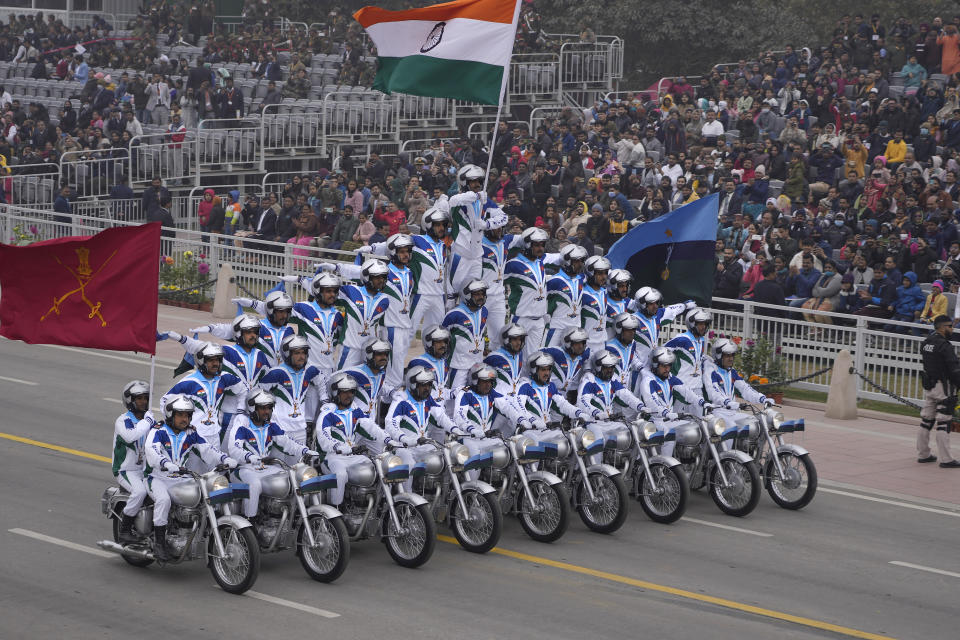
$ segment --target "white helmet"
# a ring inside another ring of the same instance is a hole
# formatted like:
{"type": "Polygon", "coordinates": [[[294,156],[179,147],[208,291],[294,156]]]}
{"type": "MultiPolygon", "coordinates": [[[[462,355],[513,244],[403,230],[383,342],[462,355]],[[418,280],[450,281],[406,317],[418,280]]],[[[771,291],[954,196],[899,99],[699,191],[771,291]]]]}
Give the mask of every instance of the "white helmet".
{"type": "Polygon", "coordinates": [[[354,378],[345,372],[340,371],[333,375],[328,382],[328,392],[331,398],[335,399],[338,394],[343,391],[351,391],[356,392],[358,389],[358,384],[354,378]]]}
{"type": "Polygon", "coordinates": [[[619,365],[620,359],[616,354],[606,349],[600,349],[592,356],[591,361],[592,368],[594,372],[599,372],[602,367],[615,367],[619,365]]]}
{"type": "Polygon", "coordinates": [[[374,338],[367,343],[364,348],[365,357],[368,364],[372,363],[375,353],[384,353],[390,354],[392,347],[390,343],[380,338],[374,338]]]}
{"type": "Polygon", "coordinates": [[[511,322],[504,326],[500,334],[501,342],[503,346],[510,350],[510,340],[513,338],[524,338],[524,342],[528,334],[525,328],[517,324],[511,322]]]}
{"type": "Polygon", "coordinates": [[[654,303],[661,304],[663,297],[659,290],[651,287],[641,287],[634,296],[635,301],[639,311],[644,312],[647,304],[652,304],[654,303]]]}
{"type": "Polygon", "coordinates": [[[298,349],[306,349],[309,353],[309,343],[306,337],[295,334],[290,334],[281,341],[281,353],[283,360],[289,364],[291,352],[298,349]]]}
{"type": "Polygon", "coordinates": [[[422,342],[424,349],[432,354],[433,352],[434,343],[441,341],[446,341],[449,343],[451,336],[450,332],[444,327],[437,325],[431,325],[422,332],[422,342]]]}
{"type": "Polygon", "coordinates": [[[174,412],[184,412],[192,414],[195,409],[194,403],[184,394],[177,394],[167,399],[163,407],[163,412],[164,420],[168,422],[172,420],[174,412]]]}
{"type": "Polygon", "coordinates": [[[580,342],[586,343],[589,339],[585,330],[579,327],[573,327],[565,331],[562,337],[564,346],[568,351],[573,343],[580,342]]]}
{"type": "Polygon", "coordinates": [[[335,274],[328,272],[321,272],[314,277],[311,282],[311,293],[315,299],[319,299],[322,289],[329,288],[339,289],[341,285],[340,278],[335,274]]]}
{"type": "Polygon", "coordinates": [[[292,310],[294,304],[292,299],[286,292],[280,291],[273,291],[265,298],[266,316],[272,320],[274,312],[278,310],[284,310],[288,311],[292,310]]]}
{"type": "Polygon", "coordinates": [[[147,382],[140,380],[134,380],[127,383],[122,390],[122,404],[130,411],[134,411],[134,398],[137,396],[150,394],[150,390],[147,382]]]}
{"type": "Polygon", "coordinates": [[[568,244],[560,249],[560,253],[563,266],[566,268],[571,266],[572,262],[577,261],[584,261],[587,259],[588,255],[587,251],[581,246],[573,244],[568,244]]]}
{"type": "Polygon", "coordinates": [[[387,277],[389,272],[387,265],[382,261],[378,259],[368,259],[363,264],[361,268],[361,274],[362,280],[365,285],[369,285],[373,277],[387,277]]]}
{"type": "Polygon", "coordinates": [[[420,401],[426,398],[420,398],[414,394],[419,384],[426,384],[435,385],[436,379],[434,372],[421,365],[417,365],[408,369],[404,376],[404,380],[405,388],[420,401]]]}
{"type": "Polygon", "coordinates": [[[236,317],[232,324],[233,334],[235,341],[240,342],[242,339],[242,332],[249,330],[255,330],[259,331],[261,327],[261,321],[256,315],[245,313],[236,317]]]}
{"type": "Polygon", "coordinates": [[[472,180],[483,180],[485,176],[485,171],[481,167],[471,164],[466,164],[459,169],[457,173],[457,180],[461,191],[466,191],[468,182],[472,180]]]}
{"type": "Polygon", "coordinates": [[[651,369],[656,369],[658,365],[667,364],[672,366],[676,359],[676,356],[672,350],[662,346],[654,348],[649,356],[651,369]]]}
{"type": "Polygon", "coordinates": [[[597,256],[595,255],[588,258],[585,262],[585,271],[588,277],[592,278],[597,271],[609,271],[611,268],[611,264],[609,260],[602,256],[597,256]]]}
{"type": "Polygon", "coordinates": [[[695,307],[688,312],[685,319],[685,323],[688,329],[693,333],[696,323],[705,322],[708,328],[712,322],[712,316],[710,312],[700,307],[695,307]]]}
{"type": "Polygon", "coordinates": [[[554,358],[543,350],[533,353],[527,363],[528,368],[531,374],[536,374],[539,367],[550,367],[552,368],[555,362],[554,358]]]}
{"type": "Polygon", "coordinates": [[[715,361],[719,363],[723,355],[735,355],[738,350],[738,345],[733,341],[727,338],[718,338],[712,345],[713,356],[715,361]]]}
{"type": "Polygon", "coordinates": [[[414,243],[411,237],[406,234],[398,233],[390,236],[387,240],[387,248],[389,256],[392,258],[396,257],[397,250],[405,247],[412,249],[414,247],[414,243]]]}
{"type": "Polygon", "coordinates": [[[422,218],[425,228],[430,229],[434,223],[442,223],[447,224],[450,220],[450,214],[443,208],[435,206],[426,211],[423,215],[422,218]]]}
{"type": "Polygon", "coordinates": [[[614,333],[618,336],[625,330],[637,330],[641,324],[634,314],[627,312],[623,312],[616,315],[613,320],[614,333]]]}
{"type": "Polygon", "coordinates": [[[201,373],[206,374],[205,360],[213,358],[218,358],[222,361],[224,354],[222,347],[218,344],[210,342],[206,342],[194,355],[196,367],[201,373]]]}
{"type": "Polygon", "coordinates": [[[274,407],[276,403],[275,397],[261,388],[256,388],[247,396],[246,404],[248,411],[253,411],[259,406],[267,406],[274,407]]]}
{"type": "Polygon", "coordinates": [[[475,279],[468,282],[461,291],[461,296],[463,301],[472,308],[478,308],[485,303],[488,286],[483,280],[475,279]],[[475,293],[482,293],[484,294],[484,302],[479,305],[474,304],[473,295],[475,293]]]}
{"type": "Polygon", "coordinates": [[[495,383],[497,374],[494,368],[482,361],[471,366],[469,371],[470,385],[474,387],[482,380],[487,380],[495,383]]]}
{"type": "Polygon", "coordinates": [[[548,234],[544,230],[537,227],[531,227],[524,230],[521,234],[521,236],[525,249],[529,249],[533,243],[546,243],[549,238],[548,234]]]}
{"type": "Polygon", "coordinates": [[[624,269],[614,269],[608,273],[608,290],[617,292],[619,284],[625,283],[629,286],[633,280],[633,275],[628,271],[624,269]]]}

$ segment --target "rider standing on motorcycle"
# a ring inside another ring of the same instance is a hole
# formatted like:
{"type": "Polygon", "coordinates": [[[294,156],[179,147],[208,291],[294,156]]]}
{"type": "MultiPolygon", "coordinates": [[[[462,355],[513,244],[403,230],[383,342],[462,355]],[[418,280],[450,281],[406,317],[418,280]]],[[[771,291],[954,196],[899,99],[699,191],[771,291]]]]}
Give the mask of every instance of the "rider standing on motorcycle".
{"type": "MultiPolygon", "coordinates": [[[[657,427],[665,432],[683,422],[678,420],[678,413],[674,411],[674,402],[684,403],[702,408],[708,405],[678,377],[671,373],[676,357],[668,347],[657,347],[650,354],[649,368],[644,370],[640,384],[641,393],[647,412],[651,415],[651,419],[657,427]]],[[[663,455],[672,455],[674,441],[664,442],[663,455]]]]}
{"type": "Polygon", "coordinates": [[[588,258],[585,262],[584,272],[586,277],[586,283],[584,287],[582,311],[581,310],[582,326],[588,337],[588,346],[592,353],[602,350],[607,339],[607,280],[611,265],[610,261],[604,257],[595,255],[588,258]]]}
{"type": "Polygon", "coordinates": [[[615,336],[612,327],[613,320],[618,314],[630,311],[631,301],[629,293],[633,280],[632,274],[624,269],[614,269],[608,273],[607,284],[608,291],[606,311],[608,338],[612,340],[615,336]]]}
{"type": "Polygon", "coordinates": [[[145,443],[147,486],[149,494],[154,501],[153,516],[156,555],[159,560],[169,560],[169,553],[166,546],[166,529],[171,502],[167,487],[182,482],[192,482],[191,478],[174,477],[188,462],[191,455],[199,458],[208,465],[226,464],[232,469],[236,468],[237,462],[204,439],[193,427],[191,422],[194,411],[194,402],[185,394],[175,394],[167,397],[162,402],[164,421],[150,432],[145,443]]]}
{"type": "Polygon", "coordinates": [[[738,424],[751,416],[738,412],[740,405],[736,398],[737,393],[748,402],[759,404],[769,407],[774,405],[773,401],[751,387],[734,367],[734,358],[738,348],[736,343],[726,338],[720,338],[714,342],[712,347],[714,366],[710,367],[705,386],[707,398],[712,405],[716,407],[713,414],[723,418],[729,425],[738,424]]]}
{"type": "Polygon", "coordinates": [[[524,354],[528,355],[540,349],[543,343],[547,313],[547,280],[544,257],[546,243],[549,238],[548,234],[540,228],[532,227],[523,231],[521,235],[524,247],[523,253],[508,261],[505,268],[505,284],[509,290],[507,302],[508,310],[513,322],[523,327],[529,335],[524,354]]]}
{"type": "Polygon", "coordinates": [[[584,280],[581,274],[584,263],[588,256],[585,248],[569,243],[560,250],[562,269],[547,280],[547,312],[549,316],[549,328],[544,342],[544,346],[559,346],[563,335],[568,329],[581,327],[581,315],[584,280]]]}
{"type": "MultiPolygon", "coordinates": [[[[222,410],[221,435],[225,434],[232,418],[239,410],[243,410],[246,394],[258,384],[260,380],[273,365],[264,351],[257,347],[262,329],[261,320],[253,314],[246,313],[237,316],[231,324],[232,335],[235,345],[222,345],[223,353],[223,363],[222,368],[225,373],[233,375],[246,382],[246,393],[239,395],[231,395],[224,399],[222,410]]],[[[195,355],[207,343],[169,330],[164,335],[181,343],[188,354],[195,355]]]]}
{"type": "Polygon", "coordinates": [[[319,448],[327,454],[323,462],[324,471],[336,475],[337,486],[325,496],[332,505],[342,504],[348,474],[347,469],[354,465],[366,463],[369,459],[360,453],[367,445],[377,454],[384,446],[399,446],[398,442],[392,438],[353,403],[358,386],[355,379],[343,372],[338,372],[330,379],[328,390],[332,402],[324,405],[318,418],[317,440],[319,448]]]}
{"type": "Polygon", "coordinates": [[[434,400],[442,407],[446,407],[453,399],[453,394],[448,385],[449,362],[448,358],[449,352],[450,332],[446,329],[435,324],[424,329],[421,335],[424,353],[414,358],[409,362],[408,367],[421,366],[433,372],[436,379],[433,395],[434,400]]]}
{"type": "Polygon", "coordinates": [[[454,291],[459,289],[468,282],[482,277],[482,233],[487,230],[507,226],[508,218],[501,208],[488,198],[484,186],[485,171],[481,167],[471,164],[466,164],[457,171],[457,180],[461,193],[451,196],[447,202],[451,218],[452,253],[460,258],[458,268],[450,275],[454,291]]]}
{"type": "Polygon", "coordinates": [[[629,412],[641,412],[644,408],[643,402],[624,386],[616,376],[617,369],[620,364],[620,358],[612,352],[604,349],[591,356],[592,370],[584,375],[578,391],[578,407],[595,421],[585,426],[598,438],[606,440],[607,434],[623,427],[621,422],[606,422],[610,417],[619,411],[615,405],[625,408],[629,412]]]}
{"type": "Polygon", "coordinates": [[[606,342],[605,349],[619,356],[620,360],[617,373],[620,381],[625,387],[632,390],[636,389],[640,374],[645,364],[645,360],[641,353],[641,349],[634,339],[640,323],[634,314],[625,311],[615,317],[612,324],[615,337],[606,342]]]}
{"type": "Polygon", "coordinates": [[[385,384],[387,367],[390,358],[391,344],[385,340],[377,338],[370,341],[364,346],[365,361],[362,365],[342,370],[356,380],[358,386],[356,397],[356,401],[365,414],[380,425],[382,416],[381,403],[389,403],[394,389],[388,389],[385,384]]]}
{"type": "Polygon", "coordinates": [[[294,305],[291,322],[298,327],[298,334],[306,337],[310,345],[309,364],[328,376],[334,372],[336,363],[335,358],[345,320],[343,313],[336,305],[341,284],[340,277],[331,273],[319,273],[312,278],[292,276],[283,276],[285,281],[296,280],[310,292],[312,299],[307,302],[299,302],[294,305]]]}
{"type": "Polygon", "coordinates": [[[246,400],[246,415],[238,417],[233,423],[225,443],[231,456],[241,463],[235,472],[243,482],[249,484],[249,497],[243,500],[244,516],[252,520],[257,516],[259,499],[261,491],[261,477],[284,472],[281,468],[262,465],[262,458],[277,454],[300,458],[306,455],[319,456],[319,453],[290,438],[277,423],[271,421],[273,411],[276,401],[274,397],[265,391],[257,389],[246,400]]]}
{"type": "MultiPolygon", "coordinates": [[[[288,324],[294,304],[292,298],[284,291],[277,290],[269,292],[264,301],[247,298],[233,298],[231,301],[245,308],[252,308],[256,313],[266,316],[266,322],[261,323],[259,345],[267,354],[271,367],[279,364],[282,360],[280,350],[281,342],[285,337],[294,333],[292,327],[288,324]]],[[[232,325],[224,323],[207,325],[189,330],[198,333],[208,332],[219,338],[228,340],[233,337],[232,325]]]]}
{"type": "Polygon", "coordinates": [[[504,283],[505,268],[510,250],[522,246],[522,237],[518,235],[504,235],[504,228],[500,228],[485,230],[482,242],[482,278],[488,285],[486,306],[488,310],[488,333],[491,350],[500,347],[499,339],[500,333],[507,320],[506,293],[504,283]]]}
{"type": "Polygon", "coordinates": [[[116,419],[114,445],[112,456],[112,472],[118,483],[129,495],[123,510],[119,530],[118,542],[125,545],[135,541],[131,531],[135,518],[141,507],[147,494],[147,487],[144,481],[143,467],[144,455],[144,440],[156,422],[149,408],[150,389],[147,382],[135,380],[125,384],[122,393],[122,401],[127,410],[116,419]]]}
{"type": "Polygon", "coordinates": [[[558,414],[571,419],[588,420],[588,414],[567,401],[551,380],[554,363],[553,357],[543,351],[533,353],[528,363],[530,377],[520,387],[517,394],[517,400],[528,414],[529,429],[536,431],[536,437],[541,440],[562,437],[562,432],[556,429],[548,430],[547,425],[555,422],[558,414]]]}
{"type": "Polygon", "coordinates": [[[661,327],[671,322],[686,310],[692,310],[697,305],[692,301],[666,306],[662,306],[663,296],[657,289],[644,286],[637,291],[634,297],[633,310],[641,325],[638,330],[635,338],[641,350],[640,356],[646,366],[650,351],[659,346],[661,327]]]}
{"type": "Polygon", "coordinates": [[[587,369],[590,358],[589,350],[586,346],[587,342],[587,334],[582,328],[571,328],[564,332],[562,339],[563,348],[551,347],[542,350],[554,359],[553,380],[559,391],[564,392],[569,402],[576,402],[576,395],[583,373],[587,369]]]}
{"type": "Polygon", "coordinates": [[[219,445],[221,433],[229,426],[224,418],[223,407],[225,400],[230,396],[245,398],[248,389],[247,382],[232,374],[222,372],[224,350],[220,345],[208,342],[203,344],[194,354],[197,370],[188,375],[175,384],[161,400],[161,405],[165,405],[167,399],[179,394],[185,395],[193,401],[198,409],[193,415],[193,424],[200,436],[215,446],[219,445]]]}
{"type": "MultiPolygon", "coordinates": [[[[676,357],[673,367],[673,373],[683,382],[687,389],[697,395],[698,399],[702,399],[704,383],[704,369],[709,363],[709,346],[706,336],[712,321],[712,317],[708,310],[696,307],[688,312],[685,319],[687,331],[668,341],[665,347],[673,352],[676,357]]],[[[687,411],[700,416],[700,403],[687,406],[687,411]]]]}
{"type": "Polygon", "coordinates": [[[359,365],[364,361],[364,347],[373,338],[382,337],[383,331],[384,317],[391,302],[389,298],[383,291],[389,272],[388,266],[378,259],[369,259],[364,262],[360,270],[362,285],[346,284],[340,287],[340,298],[336,306],[340,307],[345,319],[344,339],[338,369],[359,365]]]}
{"type": "Polygon", "coordinates": [[[488,312],[485,306],[487,294],[487,284],[481,280],[476,279],[466,283],[461,292],[461,303],[445,315],[441,326],[450,331],[452,341],[450,366],[452,379],[451,386],[454,391],[468,384],[469,369],[475,364],[483,360],[488,312]]]}
{"type": "Polygon", "coordinates": [[[261,380],[261,386],[279,402],[276,408],[276,420],[286,435],[301,444],[306,444],[308,427],[313,424],[313,418],[320,406],[326,399],[326,377],[315,367],[307,365],[310,344],[304,336],[290,335],[285,338],[281,344],[282,364],[271,369],[261,380]]]}
{"type": "Polygon", "coordinates": [[[503,328],[500,335],[502,345],[498,350],[490,354],[484,359],[484,363],[493,368],[497,373],[497,391],[503,396],[515,396],[524,378],[524,349],[527,338],[527,331],[518,324],[510,323],[503,328]]]}

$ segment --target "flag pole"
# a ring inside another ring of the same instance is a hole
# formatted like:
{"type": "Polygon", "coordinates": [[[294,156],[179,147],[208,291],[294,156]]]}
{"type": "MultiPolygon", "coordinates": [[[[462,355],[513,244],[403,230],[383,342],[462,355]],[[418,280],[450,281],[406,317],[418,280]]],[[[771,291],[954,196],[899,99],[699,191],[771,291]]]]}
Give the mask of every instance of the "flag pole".
{"type": "Polygon", "coordinates": [[[150,389],[148,405],[148,410],[150,409],[154,395],[153,390],[154,386],[155,374],[155,354],[151,356],[150,362],[150,366],[149,389],[150,389]]]}
{"type": "MultiPolygon", "coordinates": [[[[487,164],[483,186],[483,190],[485,193],[488,187],[490,173],[492,166],[494,149],[496,141],[507,84],[510,71],[512,64],[512,47],[511,50],[511,56],[508,60],[505,68],[499,96],[498,105],[494,126],[491,138],[487,164]]],[[[521,4],[521,0],[515,0],[515,6],[513,20],[512,24],[515,31],[517,28],[521,4]]]]}

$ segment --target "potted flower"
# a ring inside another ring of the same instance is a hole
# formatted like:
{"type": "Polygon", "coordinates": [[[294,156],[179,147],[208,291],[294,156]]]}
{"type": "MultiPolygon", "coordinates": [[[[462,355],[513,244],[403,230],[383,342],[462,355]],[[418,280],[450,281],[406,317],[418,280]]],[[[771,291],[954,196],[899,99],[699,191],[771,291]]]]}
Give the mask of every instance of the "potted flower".
{"type": "Polygon", "coordinates": [[[780,384],[785,378],[785,369],[780,346],[775,346],[767,337],[762,336],[755,339],[748,339],[742,342],[742,349],[737,353],[736,366],[741,375],[752,385],[762,387],[760,390],[770,397],[778,404],[782,403],[784,386],[780,384]]]}
{"type": "Polygon", "coordinates": [[[208,308],[209,304],[205,293],[210,271],[210,265],[205,260],[206,256],[202,253],[198,256],[189,250],[173,255],[165,255],[161,257],[160,266],[160,277],[159,298],[166,304],[177,306],[188,306],[195,309],[208,308]]]}

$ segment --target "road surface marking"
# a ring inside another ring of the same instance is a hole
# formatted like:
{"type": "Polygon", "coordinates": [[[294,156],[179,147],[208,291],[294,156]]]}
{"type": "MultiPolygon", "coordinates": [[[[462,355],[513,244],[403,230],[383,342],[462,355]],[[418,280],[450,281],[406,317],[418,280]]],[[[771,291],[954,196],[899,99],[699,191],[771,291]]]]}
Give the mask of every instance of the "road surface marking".
{"type": "MultiPolygon", "coordinates": [[[[710,595],[692,592],[677,588],[566,563],[496,547],[490,553],[504,556],[569,572],[671,595],[682,598],[710,604],[734,610],[830,632],[849,637],[867,640],[894,640],[889,636],[875,634],[831,623],[755,606],[710,595]]],[[[85,452],[69,449],[16,436],[0,433],[0,437],[32,445],[56,450],[104,462],[111,462],[109,458],[85,452]]],[[[98,555],[105,552],[30,532],[26,532],[21,534],[98,555]]],[[[457,544],[456,538],[439,534],[438,539],[446,543],[457,544]]]]}
{"type": "Polygon", "coordinates": [[[941,509],[899,501],[886,499],[868,495],[844,491],[822,487],[818,487],[818,491],[838,495],[896,506],[954,517],[960,517],[960,512],[953,512],[941,509]]]}
{"type": "Polygon", "coordinates": [[[32,386],[37,386],[38,383],[30,381],[10,377],[0,376],[0,380],[16,383],[32,386]]]}
{"type": "Polygon", "coordinates": [[[18,528],[8,529],[9,532],[49,543],[70,549],[101,557],[113,557],[117,554],[115,554],[50,536],[32,531],[18,528]]]}
{"type": "Polygon", "coordinates": [[[270,603],[291,608],[297,610],[326,618],[338,618],[341,614],[326,610],[265,594],[253,591],[247,591],[242,595],[270,603]]]}
{"type": "Polygon", "coordinates": [[[943,570],[900,561],[890,561],[889,564],[923,571],[952,577],[960,578],[960,573],[943,570]]]}
{"type": "Polygon", "coordinates": [[[708,521],[696,519],[684,516],[680,520],[711,527],[762,537],[773,537],[773,534],[747,529],[708,521]]]}
{"type": "Polygon", "coordinates": [[[60,446],[10,434],[0,432],[0,438],[6,439],[21,443],[65,453],[93,460],[104,462],[112,462],[111,458],[95,454],[60,446]]]}

